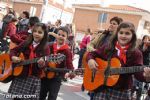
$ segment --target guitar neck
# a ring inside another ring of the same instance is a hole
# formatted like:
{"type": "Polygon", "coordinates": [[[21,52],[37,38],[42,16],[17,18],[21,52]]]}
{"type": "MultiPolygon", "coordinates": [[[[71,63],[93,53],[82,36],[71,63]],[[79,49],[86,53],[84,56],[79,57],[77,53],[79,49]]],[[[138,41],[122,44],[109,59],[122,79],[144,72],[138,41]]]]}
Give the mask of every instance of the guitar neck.
{"type": "Polygon", "coordinates": [[[140,72],[144,70],[144,67],[140,66],[131,66],[133,67],[129,67],[115,68],[111,68],[110,70],[110,74],[113,75],[124,74],[128,74],[133,73],[140,72]]]}
{"type": "Polygon", "coordinates": [[[45,69],[46,71],[55,72],[60,72],[58,73],[63,72],[65,72],[74,71],[70,69],[60,68],[53,68],[49,67],[45,69]]]}
{"type": "Polygon", "coordinates": [[[38,58],[30,59],[28,60],[24,60],[19,63],[15,64],[16,66],[20,66],[30,64],[35,63],[41,58],[45,59],[45,61],[51,62],[51,61],[55,63],[63,61],[65,59],[65,55],[61,54],[56,55],[58,56],[53,55],[45,56],[38,58]]]}
{"type": "Polygon", "coordinates": [[[35,58],[33,59],[25,60],[17,64],[16,66],[20,66],[30,64],[35,63],[41,58],[35,58]]]}

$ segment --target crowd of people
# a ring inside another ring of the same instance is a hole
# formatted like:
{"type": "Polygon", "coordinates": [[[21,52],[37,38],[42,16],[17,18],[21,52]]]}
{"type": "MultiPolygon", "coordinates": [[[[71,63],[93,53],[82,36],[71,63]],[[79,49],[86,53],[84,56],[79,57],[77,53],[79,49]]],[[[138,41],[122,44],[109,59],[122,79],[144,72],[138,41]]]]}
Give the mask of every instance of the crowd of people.
{"type": "MultiPolygon", "coordinates": [[[[10,86],[8,92],[9,93],[13,95],[36,95],[36,98],[29,98],[27,99],[34,100],[45,100],[48,94],[48,100],[56,100],[61,84],[62,80],[66,77],[66,73],[59,73],[55,74],[52,78],[47,77],[47,72],[45,72],[45,68],[49,66],[49,62],[44,59],[43,56],[62,54],[65,55],[65,60],[61,62],[56,63],[55,67],[73,70],[74,68],[72,63],[73,55],[72,47],[73,43],[73,39],[70,39],[69,43],[67,39],[74,37],[71,33],[71,25],[61,26],[62,21],[58,19],[54,26],[50,23],[46,24],[40,22],[39,17],[35,16],[30,17],[29,12],[25,11],[22,12],[19,18],[16,17],[15,12],[13,12],[9,11],[7,15],[6,14],[1,22],[2,24],[0,41],[4,44],[7,37],[9,37],[10,41],[7,45],[5,45],[1,46],[1,51],[6,51],[6,50],[5,46],[8,46],[9,51],[2,53],[9,53],[12,63],[19,63],[24,60],[37,58],[41,58],[35,63],[33,63],[25,65],[24,66],[23,70],[20,75],[13,78],[10,86]],[[24,59],[22,59],[18,56],[23,53],[24,59]]],[[[67,77],[69,78],[73,78],[76,76],[72,73],[67,73],[67,77]]],[[[17,97],[13,99],[16,100],[27,100],[24,98],[19,98],[17,97]]]]}
{"type": "MultiPolygon", "coordinates": [[[[0,37],[1,47],[0,51],[4,51],[9,48],[5,53],[9,53],[12,63],[19,63],[23,60],[18,56],[22,53],[24,55],[24,59],[30,59],[39,58],[36,63],[33,63],[25,65],[21,74],[13,78],[11,84],[9,88],[8,93],[15,95],[36,95],[36,98],[30,98],[30,100],[46,100],[46,96],[50,100],[56,100],[59,92],[62,80],[64,80],[66,73],[53,72],[56,74],[50,79],[44,69],[50,67],[48,62],[43,56],[62,54],[65,55],[65,61],[57,63],[55,67],[59,68],[63,68],[73,70],[74,68],[73,64],[74,48],[74,36],[72,32],[72,27],[69,23],[65,26],[60,25],[62,22],[59,18],[53,26],[50,21],[47,24],[41,23],[37,16],[30,16],[28,11],[23,11],[18,19],[13,10],[9,10],[1,22],[2,24],[0,33],[0,37]],[[6,46],[4,44],[8,37],[10,41],[6,46]]],[[[130,74],[121,74],[117,83],[113,86],[109,86],[105,83],[101,86],[94,90],[89,92],[91,100],[133,100],[133,94],[136,90],[136,85],[138,82],[142,84],[144,83],[147,85],[150,81],[150,37],[146,35],[141,41],[137,39],[136,35],[136,31],[133,23],[129,22],[125,22],[122,18],[116,16],[110,19],[110,24],[107,30],[94,34],[89,27],[85,32],[82,41],[76,41],[80,46],[79,57],[78,68],[85,68],[82,62],[84,54],[87,54],[86,62],[91,70],[98,70],[98,64],[94,58],[100,58],[110,63],[111,59],[115,57],[120,60],[121,67],[125,67],[144,66],[143,71],[130,74]]],[[[66,74],[71,79],[75,77],[74,73],[71,72],[66,74]]],[[[150,90],[148,90],[148,94],[145,100],[150,100],[150,90]]],[[[25,100],[25,98],[14,98],[14,100],[25,100]]],[[[136,100],[138,100],[140,96],[138,94],[136,100]]],[[[141,89],[143,85],[137,86],[141,89]]],[[[112,66],[106,66],[109,68],[112,66]]],[[[84,88],[84,85],[81,87],[84,88]]]]}

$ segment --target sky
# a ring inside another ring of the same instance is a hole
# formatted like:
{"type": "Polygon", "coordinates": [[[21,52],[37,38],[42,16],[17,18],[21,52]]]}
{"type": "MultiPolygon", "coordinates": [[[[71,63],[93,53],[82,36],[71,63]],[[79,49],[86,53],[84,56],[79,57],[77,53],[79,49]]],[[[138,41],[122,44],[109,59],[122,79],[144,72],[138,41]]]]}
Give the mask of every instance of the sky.
{"type": "Polygon", "coordinates": [[[78,3],[93,4],[98,4],[102,3],[102,1],[103,1],[103,4],[105,6],[113,4],[122,5],[128,5],[133,6],[144,9],[150,11],[150,0],[71,0],[66,0],[67,2],[67,4],[78,3]]]}

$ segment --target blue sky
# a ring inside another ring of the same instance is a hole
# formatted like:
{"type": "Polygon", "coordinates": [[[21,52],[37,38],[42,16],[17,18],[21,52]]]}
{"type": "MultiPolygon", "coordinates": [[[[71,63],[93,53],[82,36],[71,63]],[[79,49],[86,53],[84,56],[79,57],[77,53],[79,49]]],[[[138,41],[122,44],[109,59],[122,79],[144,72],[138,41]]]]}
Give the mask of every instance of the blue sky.
{"type": "Polygon", "coordinates": [[[104,5],[114,4],[125,5],[129,5],[144,9],[150,11],[150,0],[65,0],[69,3],[82,3],[95,4],[99,4],[103,1],[104,1],[104,5]]]}

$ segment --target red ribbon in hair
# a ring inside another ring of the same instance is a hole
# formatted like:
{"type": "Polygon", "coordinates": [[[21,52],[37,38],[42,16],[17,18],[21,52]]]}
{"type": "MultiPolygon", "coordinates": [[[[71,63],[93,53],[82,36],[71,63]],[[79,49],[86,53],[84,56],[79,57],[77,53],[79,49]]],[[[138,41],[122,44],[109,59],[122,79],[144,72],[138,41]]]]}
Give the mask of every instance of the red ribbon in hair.
{"type": "Polygon", "coordinates": [[[115,47],[120,50],[119,58],[122,60],[123,60],[123,61],[126,65],[126,52],[128,49],[130,45],[129,44],[124,47],[121,47],[119,43],[117,41],[115,47]]]}

